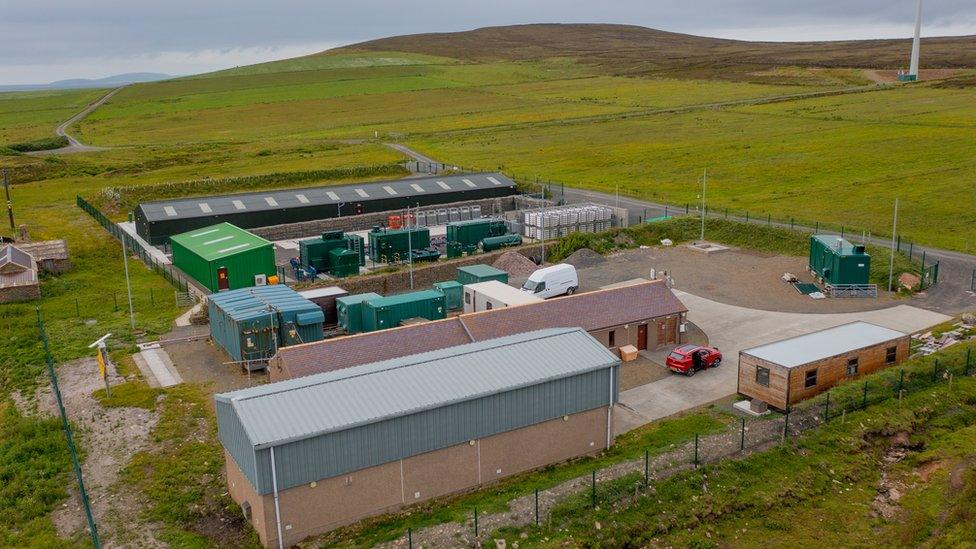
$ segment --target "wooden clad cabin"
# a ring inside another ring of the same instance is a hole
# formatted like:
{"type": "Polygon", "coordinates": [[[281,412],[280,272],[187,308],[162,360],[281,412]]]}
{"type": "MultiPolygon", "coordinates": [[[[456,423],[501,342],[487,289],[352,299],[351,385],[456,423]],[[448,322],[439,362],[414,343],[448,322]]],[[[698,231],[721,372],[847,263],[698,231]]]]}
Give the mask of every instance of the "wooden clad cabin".
{"type": "Polygon", "coordinates": [[[905,361],[909,354],[909,335],[866,322],[858,321],[740,351],[738,377],[738,393],[746,397],[763,401],[773,408],[784,410],[798,402],[808,399],[845,381],[859,378],[905,361]]]}

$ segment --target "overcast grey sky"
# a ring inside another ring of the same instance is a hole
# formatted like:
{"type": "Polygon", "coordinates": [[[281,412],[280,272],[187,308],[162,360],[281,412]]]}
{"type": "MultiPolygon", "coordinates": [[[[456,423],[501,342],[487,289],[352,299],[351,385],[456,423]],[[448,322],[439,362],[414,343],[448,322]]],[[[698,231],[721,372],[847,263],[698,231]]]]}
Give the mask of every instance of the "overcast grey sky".
{"type": "MultiPolygon", "coordinates": [[[[162,72],[172,74],[188,74],[306,54],[348,43],[401,34],[463,30],[485,26],[543,22],[590,22],[623,23],[702,35],[753,40],[828,40],[854,38],[907,37],[912,34],[915,0],[406,0],[331,0],[309,1],[287,0],[28,0],[0,0],[0,84],[39,83],[68,78],[96,78],[124,72],[162,72]]],[[[925,0],[923,36],[976,34],[976,0],[925,0]]]]}

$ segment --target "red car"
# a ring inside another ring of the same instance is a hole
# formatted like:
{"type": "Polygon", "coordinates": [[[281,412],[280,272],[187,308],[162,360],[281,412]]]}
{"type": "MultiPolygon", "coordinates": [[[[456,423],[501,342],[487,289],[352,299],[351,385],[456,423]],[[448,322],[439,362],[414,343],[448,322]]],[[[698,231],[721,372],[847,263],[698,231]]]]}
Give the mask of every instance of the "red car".
{"type": "Polygon", "coordinates": [[[667,356],[666,365],[673,372],[685,374],[692,377],[698,370],[702,370],[719,366],[722,360],[722,353],[716,348],[691,344],[686,344],[676,348],[667,356]]]}

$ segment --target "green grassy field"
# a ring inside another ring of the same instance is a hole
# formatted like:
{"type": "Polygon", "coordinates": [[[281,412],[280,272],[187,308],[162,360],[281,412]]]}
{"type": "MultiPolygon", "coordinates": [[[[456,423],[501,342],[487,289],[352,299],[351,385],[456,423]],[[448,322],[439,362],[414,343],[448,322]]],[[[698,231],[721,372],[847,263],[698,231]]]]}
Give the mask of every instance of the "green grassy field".
{"type": "Polygon", "coordinates": [[[0,93],[0,147],[47,137],[53,137],[55,126],[66,120],[103,94],[105,90],[51,90],[53,91],[15,92],[0,93]]]}

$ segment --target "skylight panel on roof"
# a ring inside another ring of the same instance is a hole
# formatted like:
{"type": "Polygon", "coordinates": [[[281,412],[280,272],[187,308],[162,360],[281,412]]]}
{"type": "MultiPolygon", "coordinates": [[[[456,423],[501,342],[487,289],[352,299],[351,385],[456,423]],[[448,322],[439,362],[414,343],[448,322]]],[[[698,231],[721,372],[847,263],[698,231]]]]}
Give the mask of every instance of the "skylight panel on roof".
{"type": "Polygon", "coordinates": [[[196,238],[219,232],[220,229],[214,228],[213,229],[209,229],[192,234],[191,237],[196,238]]]}
{"type": "Polygon", "coordinates": [[[355,189],[355,191],[358,195],[364,198],[369,198],[369,196],[366,192],[366,191],[360,188],[355,189]]]}
{"type": "Polygon", "coordinates": [[[488,179],[487,180],[491,182],[495,185],[502,185],[502,183],[495,178],[491,176],[490,176],[486,178],[488,179]]]}
{"type": "Polygon", "coordinates": [[[414,183],[410,186],[417,192],[425,192],[425,190],[418,184],[414,183]]]}
{"type": "Polygon", "coordinates": [[[329,198],[334,201],[339,201],[340,199],[338,195],[335,192],[329,191],[326,193],[329,198]]]}
{"type": "Polygon", "coordinates": [[[247,208],[241,200],[233,200],[232,202],[236,209],[239,210],[244,210],[247,208]]]}
{"type": "Polygon", "coordinates": [[[306,204],[310,203],[309,199],[303,194],[295,194],[296,197],[300,203],[306,204]]]}
{"type": "Polygon", "coordinates": [[[175,217],[178,215],[175,209],[171,206],[164,206],[164,210],[167,216],[171,217],[175,217]]]}
{"type": "Polygon", "coordinates": [[[475,188],[477,187],[477,185],[469,179],[462,179],[462,182],[466,184],[468,187],[475,188]]]}
{"type": "Polygon", "coordinates": [[[395,195],[399,194],[391,187],[389,186],[385,186],[383,187],[386,192],[391,195],[395,195]]]}
{"type": "Polygon", "coordinates": [[[233,238],[233,236],[229,235],[212,240],[202,243],[205,245],[210,245],[225,241],[233,238]]]}
{"type": "Polygon", "coordinates": [[[206,203],[199,203],[199,206],[202,212],[207,213],[212,213],[212,208],[206,203]]]}
{"type": "Polygon", "coordinates": [[[269,206],[275,207],[279,206],[278,202],[272,197],[265,197],[265,200],[269,206]]]}
{"type": "Polygon", "coordinates": [[[217,253],[225,253],[237,250],[248,247],[249,245],[248,243],[245,243],[241,244],[222,249],[218,250],[217,253]]]}
{"type": "Polygon", "coordinates": [[[447,190],[451,190],[451,187],[448,185],[443,181],[438,181],[436,182],[442,189],[447,190]]]}

